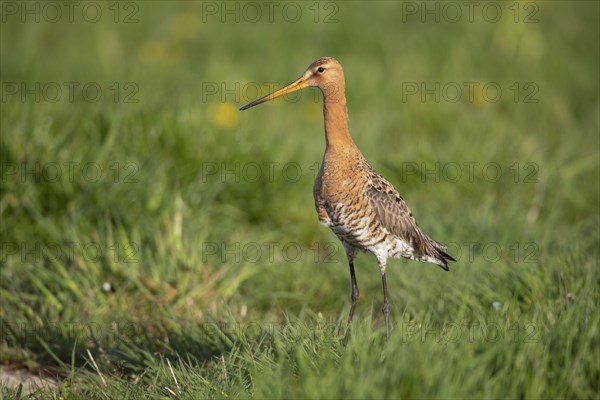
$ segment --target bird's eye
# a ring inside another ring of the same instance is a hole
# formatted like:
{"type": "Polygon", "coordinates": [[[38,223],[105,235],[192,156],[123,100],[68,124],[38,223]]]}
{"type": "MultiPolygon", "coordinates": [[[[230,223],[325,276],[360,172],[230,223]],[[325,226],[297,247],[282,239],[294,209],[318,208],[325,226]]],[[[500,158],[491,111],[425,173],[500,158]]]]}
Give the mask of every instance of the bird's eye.
{"type": "Polygon", "coordinates": [[[320,73],[321,73],[325,71],[325,68],[321,67],[319,67],[317,71],[320,73]]]}

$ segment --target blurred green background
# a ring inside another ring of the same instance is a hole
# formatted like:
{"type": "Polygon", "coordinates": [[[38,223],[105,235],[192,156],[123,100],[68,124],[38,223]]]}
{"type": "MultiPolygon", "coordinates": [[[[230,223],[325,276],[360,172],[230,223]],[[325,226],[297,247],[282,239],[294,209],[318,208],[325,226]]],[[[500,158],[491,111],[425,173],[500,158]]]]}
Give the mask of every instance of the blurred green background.
{"type": "MultiPolygon", "coordinates": [[[[67,398],[264,397],[594,398],[599,394],[598,328],[599,186],[599,6],[597,2],[197,2],[1,2],[1,198],[1,365],[54,378],[59,395],[67,398]],[[403,195],[423,230],[445,244],[457,259],[448,274],[433,265],[394,259],[388,265],[393,327],[391,341],[382,341],[381,282],[373,256],[359,255],[356,273],[361,293],[351,339],[342,341],[350,300],[350,285],[344,253],[335,236],[317,222],[311,191],[324,148],[321,96],[316,88],[240,113],[238,107],[297,78],[313,60],[332,55],[344,65],[351,133],[364,155],[403,195]]],[[[19,395],[19,388],[2,387],[2,395],[19,395]]]]}

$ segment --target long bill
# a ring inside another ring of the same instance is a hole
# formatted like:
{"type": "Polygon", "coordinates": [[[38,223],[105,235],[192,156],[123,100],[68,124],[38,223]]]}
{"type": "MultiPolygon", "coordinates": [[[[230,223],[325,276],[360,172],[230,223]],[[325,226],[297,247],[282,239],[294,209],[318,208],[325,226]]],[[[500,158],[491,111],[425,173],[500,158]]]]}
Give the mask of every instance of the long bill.
{"type": "Polygon", "coordinates": [[[299,79],[282,88],[264,96],[240,108],[240,110],[245,110],[252,107],[263,103],[268,101],[299,90],[308,86],[308,81],[304,77],[300,77],[299,79]]]}

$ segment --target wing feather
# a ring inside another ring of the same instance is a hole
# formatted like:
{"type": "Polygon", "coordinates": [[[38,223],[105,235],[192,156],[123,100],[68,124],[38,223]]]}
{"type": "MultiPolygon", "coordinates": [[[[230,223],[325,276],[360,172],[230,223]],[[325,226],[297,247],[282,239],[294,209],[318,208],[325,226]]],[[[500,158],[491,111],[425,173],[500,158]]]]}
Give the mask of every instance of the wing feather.
{"type": "Polygon", "coordinates": [[[387,180],[371,169],[371,178],[366,190],[366,194],[369,199],[369,202],[376,212],[381,225],[398,238],[412,246],[416,254],[417,258],[427,256],[436,260],[435,262],[444,269],[448,271],[448,261],[456,261],[444,251],[444,247],[421,231],[416,222],[408,206],[401,196],[387,180]]]}

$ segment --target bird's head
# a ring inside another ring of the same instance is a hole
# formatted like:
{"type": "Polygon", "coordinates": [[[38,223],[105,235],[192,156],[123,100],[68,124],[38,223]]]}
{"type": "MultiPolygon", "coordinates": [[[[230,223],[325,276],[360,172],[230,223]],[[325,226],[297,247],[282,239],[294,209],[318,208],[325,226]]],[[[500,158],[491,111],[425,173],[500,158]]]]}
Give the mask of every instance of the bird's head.
{"type": "Polygon", "coordinates": [[[331,57],[324,57],[317,60],[311,64],[300,78],[281,89],[280,89],[258,99],[244,106],[239,110],[245,110],[254,106],[276,98],[299,90],[309,86],[314,86],[319,87],[325,96],[335,93],[344,89],[344,76],[341,64],[335,59],[331,57]]]}

